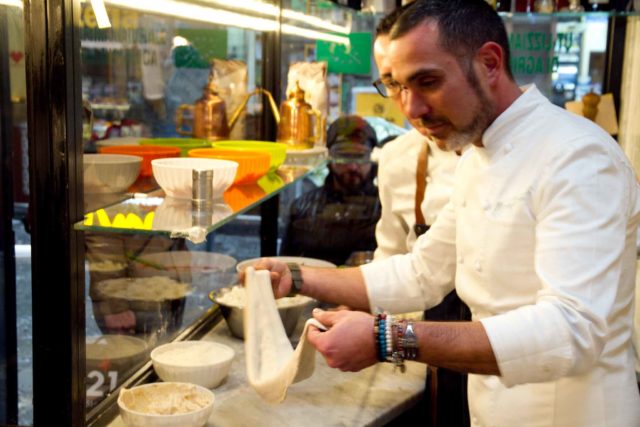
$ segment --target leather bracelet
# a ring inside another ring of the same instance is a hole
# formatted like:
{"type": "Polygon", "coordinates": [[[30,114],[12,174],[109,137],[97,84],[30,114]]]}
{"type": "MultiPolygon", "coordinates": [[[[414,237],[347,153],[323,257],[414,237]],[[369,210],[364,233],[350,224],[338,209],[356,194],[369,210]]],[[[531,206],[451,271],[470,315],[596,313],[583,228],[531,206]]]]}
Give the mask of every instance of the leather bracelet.
{"type": "Polygon", "coordinates": [[[300,293],[302,288],[303,281],[299,263],[289,262],[288,261],[287,265],[291,273],[292,283],[290,291],[289,296],[294,296],[300,293]]]}

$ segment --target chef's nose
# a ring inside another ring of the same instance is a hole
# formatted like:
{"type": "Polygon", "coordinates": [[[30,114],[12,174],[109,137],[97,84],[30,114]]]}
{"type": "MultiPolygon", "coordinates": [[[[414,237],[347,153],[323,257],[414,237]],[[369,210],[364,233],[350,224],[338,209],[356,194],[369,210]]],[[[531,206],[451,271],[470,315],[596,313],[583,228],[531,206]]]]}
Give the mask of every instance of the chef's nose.
{"type": "Polygon", "coordinates": [[[410,119],[417,119],[431,114],[431,108],[426,98],[411,88],[405,88],[400,95],[402,106],[406,116],[410,119]]]}

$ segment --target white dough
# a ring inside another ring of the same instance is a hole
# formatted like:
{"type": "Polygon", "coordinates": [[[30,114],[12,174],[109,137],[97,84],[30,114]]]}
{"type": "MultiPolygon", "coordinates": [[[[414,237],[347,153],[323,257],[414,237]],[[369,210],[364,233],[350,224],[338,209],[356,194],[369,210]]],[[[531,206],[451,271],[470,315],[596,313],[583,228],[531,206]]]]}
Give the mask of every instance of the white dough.
{"type": "Polygon", "coordinates": [[[244,331],[247,371],[249,382],[261,397],[271,403],[280,403],[285,399],[288,388],[291,384],[304,380],[313,374],[315,362],[315,348],[307,341],[307,331],[310,323],[322,328],[327,329],[314,319],[309,319],[306,323],[298,345],[294,351],[286,333],[278,312],[271,285],[269,272],[265,270],[255,271],[252,267],[248,267],[245,272],[246,306],[244,313],[244,331]]]}

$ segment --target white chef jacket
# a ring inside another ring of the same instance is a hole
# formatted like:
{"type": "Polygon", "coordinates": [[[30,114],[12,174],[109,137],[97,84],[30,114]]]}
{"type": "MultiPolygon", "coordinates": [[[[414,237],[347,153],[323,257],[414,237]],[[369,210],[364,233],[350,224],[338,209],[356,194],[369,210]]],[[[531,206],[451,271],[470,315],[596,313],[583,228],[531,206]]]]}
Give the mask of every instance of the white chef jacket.
{"type": "Polygon", "coordinates": [[[487,333],[502,376],[469,375],[468,390],[472,426],[516,426],[619,427],[640,426],[640,400],[635,379],[631,335],[636,253],[635,243],[640,204],[635,173],[616,142],[597,125],[552,104],[532,85],[483,133],[483,148],[474,147],[463,154],[457,170],[452,198],[429,231],[418,239],[411,253],[361,266],[371,306],[399,312],[421,310],[435,305],[450,291],[453,274],[458,295],[470,307],[473,319],[481,321],[487,333]]]}
{"type": "Polygon", "coordinates": [[[453,188],[454,174],[459,158],[455,152],[447,152],[439,149],[435,143],[422,135],[414,129],[385,144],[379,153],[378,184],[382,213],[376,227],[376,236],[377,248],[374,254],[374,259],[381,259],[397,254],[410,252],[416,239],[413,227],[415,223],[415,203],[417,158],[423,144],[428,143],[429,147],[425,197],[420,205],[426,224],[432,225],[441,210],[449,200],[453,188]]]}
{"type": "Polygon", "coordinates": [[[633,334],[633,339],[634,347],[636,358],[636,365],[637,379],[640,383],[640,261],[638,261],[636,271],[636,284],[635,307],[634,325],[633,334]]]}

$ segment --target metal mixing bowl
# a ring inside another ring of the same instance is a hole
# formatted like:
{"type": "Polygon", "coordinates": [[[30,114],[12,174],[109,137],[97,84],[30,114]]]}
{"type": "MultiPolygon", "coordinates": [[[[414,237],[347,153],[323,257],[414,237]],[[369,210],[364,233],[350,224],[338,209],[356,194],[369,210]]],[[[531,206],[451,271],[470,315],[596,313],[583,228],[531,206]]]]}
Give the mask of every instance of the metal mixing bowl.
{"type": "MultiPolygon", "coordinates": [[[[231,291],[233,287],[228,287],[213,291],[208,295],[211,301],[219,305],[226,323],[232,335],[238,338],[244,339],[244,308],[238,306],[225,304],[219,300],[227,293],[231,291]]],[[[287,336],[291,336],[294,331],[301,316],[307,306],[314,300],[311,298],[300,295],[294,297],[300,302],[294,305],[288,305],[285,307],[277,307],[287,336]]]]}

